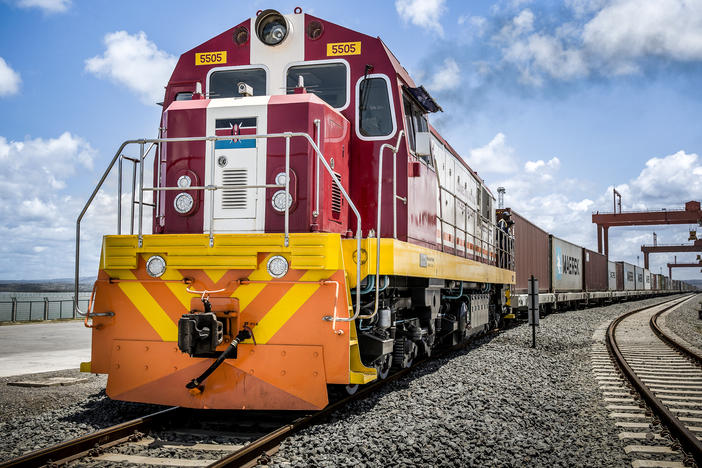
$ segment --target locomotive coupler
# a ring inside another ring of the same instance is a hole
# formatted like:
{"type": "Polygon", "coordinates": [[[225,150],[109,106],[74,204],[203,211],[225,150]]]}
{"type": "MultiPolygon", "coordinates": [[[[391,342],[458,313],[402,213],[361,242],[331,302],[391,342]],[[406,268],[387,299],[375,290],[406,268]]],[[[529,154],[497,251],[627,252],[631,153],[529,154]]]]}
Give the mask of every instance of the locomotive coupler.
{"type": "Polygon", "coordinates": [[[240,342],[250,338],[252,339],[255,345],[256,343],[253,331],[246,323],[224,352],[222,352],[212,365],[207,369],[197,378],[192,380],[186,384],[186,388],[190,389],[194,389],[200,386],[211,373],[215,370],[223,363],[225,359],[230,358],[237,359],[237,349],[240,342]]]}

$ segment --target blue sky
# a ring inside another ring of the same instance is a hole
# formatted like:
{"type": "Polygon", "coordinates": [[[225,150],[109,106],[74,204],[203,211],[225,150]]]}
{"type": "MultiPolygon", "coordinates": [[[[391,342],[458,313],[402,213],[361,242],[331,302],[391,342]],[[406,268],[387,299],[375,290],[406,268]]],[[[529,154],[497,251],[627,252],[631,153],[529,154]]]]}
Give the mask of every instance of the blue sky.
{"type": "MultiPolygon", "coordinates": [[[[624,209],[654,209],[679,206],[689,199],[702,199],[702,120],[698,117],[702,96],[702,0],[511,0],[489,1],[414,0],[335,2],[321,1],[213,2],[157,1],[0,0],[0,219],[0,280],[69,277],[72,273],[75,216],[121,141],[156,134],[160,109],[156,104],[178,55],[267,7],[289,13],[299,4],[305,11],[367,34],[381,37],[415,78],[433,94],[445,110],[432,121],[491,187],[506,186],[506,203],[554,234],[595,249],[595,228],[589,220],[592,210],[610,210],[612,185],[623,194],[624,209]]],[[[114,229],[115,180],[111,180],[85,222],[82,271],[86,276],[96,272],[101,235],[114,229]]],[[[688,226],[620,229],[610,232],[610,256],[635,263],[641,243],[649,243],[655,229],[660,243],[686,243],[688,226]]],[[[654,273],[673,257],[661,254],[651,257],[654,273]]],[[[699,270],[678,271],[674,278],[700,278],[699,270]]],[[[678,261],[692,261],[694,256],[678,255],[678,261]]]]}

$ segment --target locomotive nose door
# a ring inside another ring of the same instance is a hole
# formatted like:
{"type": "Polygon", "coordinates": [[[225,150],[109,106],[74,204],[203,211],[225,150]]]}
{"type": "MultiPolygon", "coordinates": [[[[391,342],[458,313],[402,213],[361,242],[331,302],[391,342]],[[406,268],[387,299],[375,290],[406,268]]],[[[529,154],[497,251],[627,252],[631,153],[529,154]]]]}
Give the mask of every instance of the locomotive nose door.
{"type": "Polygon", "coordinates": [[[207,180],[217,187],[227,187],[214,192],[214,211],[209,206],[210,196],[206,194],[206,214],[205,231],[209,230],[209,213],[213,212],[213,231],[218,232],[264,232],[264,213],[265,193],[264,189],[236,188],[241,186],[261,185],[265,183],[265,169],[266,139],[244,139],[239,137],[265,133],[265,117],[250,106],[236,106],[226,107],[215,108],[213,114],[208,116],[208,134],[232,138],[215,141],[214,157],[211,150],[207,153],[206,162],[207,180]]]}

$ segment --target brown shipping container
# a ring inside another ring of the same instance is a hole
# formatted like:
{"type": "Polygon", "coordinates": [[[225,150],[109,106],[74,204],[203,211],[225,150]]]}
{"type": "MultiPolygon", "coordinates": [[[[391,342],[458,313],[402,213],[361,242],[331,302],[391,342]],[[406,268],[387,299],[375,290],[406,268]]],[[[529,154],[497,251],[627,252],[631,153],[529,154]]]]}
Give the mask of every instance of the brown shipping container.
{"type": "Polygon", "coordinates": [[[585,291],[608,291],[608,264],[607,257],[598,253],[587,249],[583,249],[584,253],[585,287],[585,291]]]}
{"type": "Polygon", "coordinates": [[[513,290],[514,293],[522,294],[528,292],[528,278],[533,274],[539,281],[539,292],[548,292],[550,288],[549,262],[550,258],[549,234],[509,208],[498,210],[498,219],[501,214],[510,215],[510,219],[514,222],[513,231],[515,238],[515,262],[516,284],[513,290]]]}
{"type": "Polygon", "coordinates": [[[624,272],[623,263],[621,262],[616,262],[617,287],[617,290],[621,291],[624,290],[624,272]]]}

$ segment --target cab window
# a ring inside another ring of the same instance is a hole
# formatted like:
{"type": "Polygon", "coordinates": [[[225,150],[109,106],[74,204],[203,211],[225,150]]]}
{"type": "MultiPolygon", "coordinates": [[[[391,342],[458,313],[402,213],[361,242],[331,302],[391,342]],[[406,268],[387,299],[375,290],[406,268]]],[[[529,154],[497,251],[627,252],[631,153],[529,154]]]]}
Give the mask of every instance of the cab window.
{"type": "Polygon", "coordinates": [[[213,99],[222,98],[240,97],[241,95],[238,91],[238,83],[243,82],[252,87],[254,96],[263,96],[267,94],[266,79],[266,70],[259,68],[241,69],[215,71],[210,76],[209,82],[208,97],[213,99]]]}
{"type": "Polygon", "coordinates": [[[323,64],[319,64],[295,66],[289,68],[287,74],[287,81],[286,88],[287,94],[292,94],[298,85],[300,76],[302,76],[305,88],[309,92],[315,94],[331,106],[338,109],[346,107],[348,98],[347,93],[348,86],[347,79],[347,66],[343,63],[327,63],[323,64]]]}
{"type": "MultiPolygon", "coordinates": [[[[405,95],[403,99],[404,109],[405,128],[410,148],[412,152],[416,152],[416,135],[420,132],[428,132],[428,124],[425,116],[415,102],[405,95]]],[[[419,158],[428,163],[428,157],[423,156],[419,158]]]]}
{"type": "Polygon", "coordinates": [[[359,88],[358,106],[359,126],[359,131],[362,136],[371,137],[390,136],[394,131],[394,125],[390,100],[387,83],[385,79],[381,78],[368,78],[361,81],[359,88]]]}

